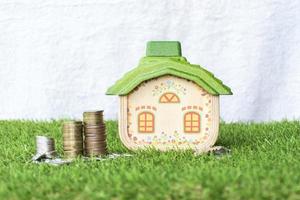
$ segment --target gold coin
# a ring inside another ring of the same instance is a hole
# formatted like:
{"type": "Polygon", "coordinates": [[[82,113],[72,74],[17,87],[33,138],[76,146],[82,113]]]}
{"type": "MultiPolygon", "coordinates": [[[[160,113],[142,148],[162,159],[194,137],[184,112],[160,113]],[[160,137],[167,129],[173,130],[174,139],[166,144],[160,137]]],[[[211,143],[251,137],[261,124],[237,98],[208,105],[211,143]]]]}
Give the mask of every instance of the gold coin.
{"type": "Polygon", "coordinates": [[[105,124],[94,124],[96,125],[92,124],[88,124],[90,125],[84,125],[84,129],[88,129],[99,128],[105,128],[105,124]]]}
{"type": "Polygon", "coordinates": [[[83,147],[83,143],[79,144],[64,144],[63,147],[66,148],[82,148],[83,147]]]}
{"type": "Polygon", "coordinates": [[[83,141],[83,137],[82,136],[80,137],[63,137],[63,141],[83,141]]]}
{"type": "Polygon", "coordinates": [[[105,140],[88,140],[90,141],[86,141],[83,143],[87,146],[94,145],[98,145],[96,144],[102,145],[107,144],[105,140]]]}
{"type": "Polygon", "coordinates": [[[87,136],[86,134],[84,138],[91,139],[106,139],[107,138],[105,134],[88,134],[87,136]]]}
{"type": "Polygon", "coordinates": [[[107,149],[107,146],[105,145],[101,145],[97,144],[99,145],[93,144],[95,145],[87,145],[85,146],[85,150],[101,149],[107,149]]]}
{"type": "Polygon", "coordinates": [[[84,143],[83,142],[83,140],[79,140],[75,141],[74,139],[74,141],[64,140],[63,143],[65,145],[80,144],[84,143]]]}

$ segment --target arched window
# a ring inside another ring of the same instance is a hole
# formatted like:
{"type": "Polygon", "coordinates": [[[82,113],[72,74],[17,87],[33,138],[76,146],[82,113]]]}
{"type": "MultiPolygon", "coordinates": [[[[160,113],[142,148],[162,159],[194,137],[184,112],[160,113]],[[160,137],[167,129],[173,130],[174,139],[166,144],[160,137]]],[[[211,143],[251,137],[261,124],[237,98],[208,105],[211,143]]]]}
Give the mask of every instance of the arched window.
{"type": "Polygon", "coordinates": [[[138,115],[138,131],[141,133],[153,133],[154,131],[154,115],[152,113],[148,112],[143,112],[138,115]]]}
{"type": "Polygon", "coordinates": [[[187,133],[199,133],[200,131],[200,115],[196,112],[189,112],[184,115],[184,132],[187,133]]]}
{"type": "Polygon", "coordinates": [[[178,103],[180,102],[179,97],[174,93],[168,92],[166,93],[165,93],[160,97],[159,102],[162,103],[178,103]]]}

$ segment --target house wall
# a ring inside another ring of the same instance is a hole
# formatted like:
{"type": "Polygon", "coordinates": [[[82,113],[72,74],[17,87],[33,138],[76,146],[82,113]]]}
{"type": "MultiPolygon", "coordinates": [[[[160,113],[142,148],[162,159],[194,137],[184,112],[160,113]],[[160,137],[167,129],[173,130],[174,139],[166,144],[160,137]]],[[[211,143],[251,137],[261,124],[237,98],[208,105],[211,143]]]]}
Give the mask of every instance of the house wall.
{"type": "MultiPolygon", "coordinates": [[[[180,78],[172,76],[163,76],[143,83],[126,97],[127,117],[126,121],[127,125],[127,130],[122,134],[127,134],[126,139],[131,145],[142,146],[152,145],[157,147],[170,148],[174,148],[174,146],[181,148],[191,147],[194,148],[202,146],[212,145],[215,141],[218,133],[219,113],[218,97],[213,96],[209,94],[193,82],[180,78]],[[138,132],[138,114],[145,111],[153,113],[155,117],[154,133],[142,133],[138,132]],[[200,133],[184,133],[184,114],[191,111],[199,113],[201,121],[200,124],[200,133]],[[174,92],[179,98],[181,103],[160,103],[159,98],[166,92],[174,92]]],[[[120,116],[120,120],[125,117],[120,116]]]]}

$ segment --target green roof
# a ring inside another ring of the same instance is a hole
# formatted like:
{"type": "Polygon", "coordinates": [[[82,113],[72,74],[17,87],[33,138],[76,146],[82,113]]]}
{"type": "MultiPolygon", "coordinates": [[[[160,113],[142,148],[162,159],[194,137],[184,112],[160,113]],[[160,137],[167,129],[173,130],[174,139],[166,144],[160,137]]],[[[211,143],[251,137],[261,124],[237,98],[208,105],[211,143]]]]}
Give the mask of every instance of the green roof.
{"type": "MultiPolygon", "coordinates": [[[[161,52],[160,56],[147,56],[142,58],[138,66],[124,75],[123,77],[107,90],[106,94],[109,95],[120,95],[120,96],[129,94],[133,90],[143,82],[145,81],[165,75],[171,75],[182,78],[192,81],[204,89],[209,93],[213,95],[231,95],[232,93],[229,87],[223,84],[221,80],[217,79],[212,73],[206,70],[200,66],[191,64],[183,57],[179,56],[172,56],[164,57],[162,52],[170,52],[170,50],[167,51],[162,50],[158,51],[161,52]]],[[[177,44],[172,43],[173,47],[178,48],[178,43],[181,50],[179,41],[178,41],[177,44]]],[[[167,46],[166,43],[164,43],[165,47],[167,46]]],[[[158,48],[157,43],[155,48],[158,48]]],[[[149,55],[148,50],[147,51],[147,55],[149,55]]],[[[174,49],[173,52],[177,52],[174,49]]],[[[156,53],[151,53],[152,55],[156,53]]],[[[149,42],[148,45],[149,48],[149,42]]]]}
{"type": "Polygon", "coordinates": [[[146,54],[147,57],[166,57],[177,56],[181,56],[181,46],[179,42],[177,41],[151,41],[147,43],[146,54]]]}

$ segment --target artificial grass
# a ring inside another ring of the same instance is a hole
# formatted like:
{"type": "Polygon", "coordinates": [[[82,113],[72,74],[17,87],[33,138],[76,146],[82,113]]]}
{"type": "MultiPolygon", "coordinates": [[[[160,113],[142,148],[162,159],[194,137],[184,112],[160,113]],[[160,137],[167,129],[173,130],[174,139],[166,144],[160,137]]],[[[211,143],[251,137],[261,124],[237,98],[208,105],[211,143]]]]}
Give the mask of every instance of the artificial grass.
{"type": "Polygon", "coordinates": [[[56,139],[58,152],[62,154],[62,136],[60,132],[62,121],[41,122],[35,121],[0,121],[0,134],[1,138],[0,153],[0,199],[131,199],[249,199],[300,199],[300,121],[287,121],[268,123],[241,123],[221,124],[221,134],[217,144],[225,146],[232,150],[230,156],[217,157],[212,155],[194,156],[191,151],[162,153],[152,150],[136,152],[130,152],[120,142],[117,135],[117,122],[107,120],[108,144],[110,152],[128,152],[132,153],[134,157],[126,157],[113,160],[84,162],[80,159],[68,166],[60,166],[38,165],[28,162],[35,151],[35,135],[42,133],[47,133],[56,139]]]}

